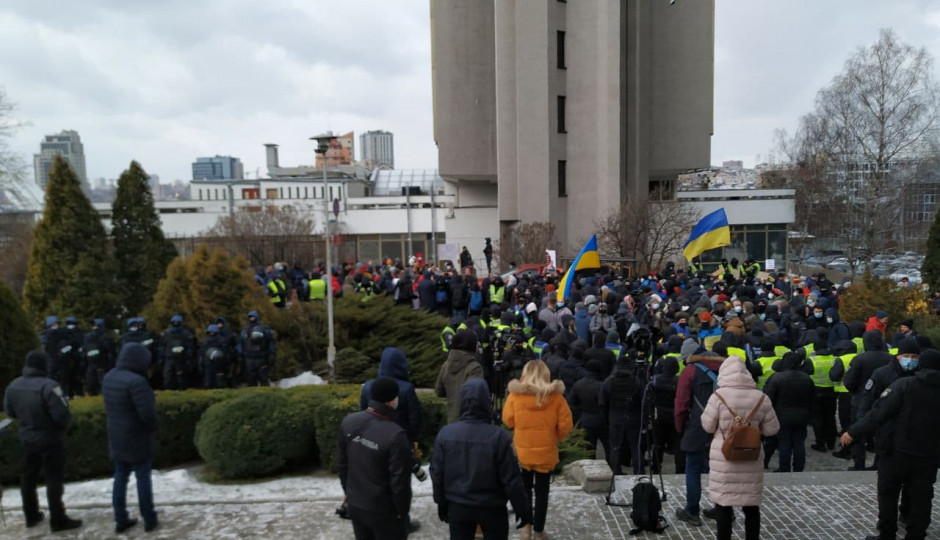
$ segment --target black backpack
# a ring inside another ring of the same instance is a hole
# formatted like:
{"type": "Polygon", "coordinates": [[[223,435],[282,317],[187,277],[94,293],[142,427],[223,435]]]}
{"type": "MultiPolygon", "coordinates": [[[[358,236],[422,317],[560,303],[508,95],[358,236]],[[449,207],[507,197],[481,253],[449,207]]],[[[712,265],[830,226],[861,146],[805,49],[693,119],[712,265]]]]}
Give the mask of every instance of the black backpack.
{"type": "Polygon", "coordinates": [[[630,530],[630,535],[636,535],[644,531],[662,533],[666,527],[666,520],[661,516],[662,506],[659,491],[648,477],[641,477],[632,489],[632,508],[630,517],[637,528],[630,530]]]}

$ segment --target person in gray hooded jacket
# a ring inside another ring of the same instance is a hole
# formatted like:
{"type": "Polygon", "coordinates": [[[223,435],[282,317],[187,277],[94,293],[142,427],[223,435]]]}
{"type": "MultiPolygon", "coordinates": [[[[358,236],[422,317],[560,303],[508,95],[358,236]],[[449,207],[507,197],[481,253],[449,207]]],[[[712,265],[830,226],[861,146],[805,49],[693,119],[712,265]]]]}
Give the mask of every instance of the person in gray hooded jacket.
{"type": "Polygon", "coordinates": [[[62,499],[65,458],[64,436],[71,419],[68,401],[58,383],[47,376],[48,355],[41,351],[32,351],[27,355],[23,375],[10,383],[5,391],[3,404],[5,413],[10,417],[19,421],[20,437],[24,454],[20,488],[27,527],[32,527],[44,520],[44,514],[39,508],[37,490],[40,470],[44,469],[47,488],[47,500],[51,515],[50,524],[52,532],[77,528],[83,522],[67,517],[62,499]]]}
{"type": "Polygon", "coordinates": [[[435,386],[435,392],[438,396],[447,398],[447,424],[453,423],[458,421],[460,417],[460,389],[465,381],[474,377],[484,377],[483,367],[477,360],[475,355],[477,344],[476,334],[471,330],[467,329],[457,333],[452,342],[452,347],[447,359],[441,368],[435,386]]]}

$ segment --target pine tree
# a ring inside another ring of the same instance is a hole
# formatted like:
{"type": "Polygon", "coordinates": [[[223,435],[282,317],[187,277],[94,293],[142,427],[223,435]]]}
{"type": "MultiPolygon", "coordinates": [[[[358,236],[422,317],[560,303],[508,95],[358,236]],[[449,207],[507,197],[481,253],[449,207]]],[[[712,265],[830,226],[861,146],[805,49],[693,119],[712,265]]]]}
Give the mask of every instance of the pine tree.
{"type": "Polygon", "coordinates": [[[21,372],[26,354],[31,350],[39,347],[38,337],[29,319],[9,286],[0,280],[0,328],[4,328],[0,333],[0,388],[4,388],[21,372]]]}
{"type": "Polygon", "coordinates": [[[105,318],[114,324],[119,300],[115,279],[115,264],[108,248],[108,240],[99,215],[81,189],[80,181],[64,159],[57,157],[53,163],[46,189],[44,213],[34,232],[24,293],[24,306],[37,324],[46,315],[56,314],[62,316],[73,315],[87,321],[97,317],[105,318]]]}
{"type": "Polygon", "coordinates": [[[922,273],[924,281],[930,288],[931,292],[940,290],[940,210],[938,210],[930,230],[926,244],[926,253],[922,269],[922,273]]]}
{"type": "Polygon", "coordinates": [[[160,279],[164,276],[167,267],[177,254],[174,245],[164,237],[148,183],[148,176],[139,163],[132,161],[128,169],[123,172],[118,180],[116,197],[112,207],[112,232],[115,258],[118,264],[117,277],[124,308],[131,314],[136,314],[152,299],[160,279]]]}
{"type": "Polygon", "coordinates": [[[178,257],[169,265],[165,278],[160,281],[152,303],[147,310],[148,321],[152,321],[155,329],[169,323],[169,318],[176,313],[182,314],[186,325],[194,329],[199,336],[203,336],[205,328],[220,316],[225,318],[231,328],[235,329],[244,323],[248,311],[254,309],[267,309],[269,304],[263,290],[253,281],[247,261],[240,257],[231,258],[224,250],[217,248],[211,250],[202,243],[188,259],[178,257]]]}

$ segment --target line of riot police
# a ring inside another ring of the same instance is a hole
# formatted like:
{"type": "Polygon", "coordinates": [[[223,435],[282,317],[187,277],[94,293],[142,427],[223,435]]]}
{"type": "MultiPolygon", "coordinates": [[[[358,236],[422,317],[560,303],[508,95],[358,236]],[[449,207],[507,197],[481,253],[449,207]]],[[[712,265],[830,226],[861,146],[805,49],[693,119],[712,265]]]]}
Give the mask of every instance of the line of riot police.
{"type": "Polygon", "coordinates": [[[216,388],[270,385],[269,373],[276,357],[276,338],[271,329],[261,323],[259,313],[250,311],[245,326],[237,333],[232,331],[223,317],[218,317],[206,328],[204,340],[197,343],[195,332],[184,324],[183,316],[178,314],[172,316],[168,327],[160,334],[149,329],[145,317],[135,317],[127,320],[125,333],[119,336],[107,329],[104,319],[94,319],[89,331],[83,331],[75,317],[66,317],[64,326],[56,315],[46,317],[45,328],[40,334],[41,342],[49,358],[48,375],[59,382],[66,397],[100,394],[102,377],[114,366],[118,351],[127,343],[140,343],[147,347],[154,361],[147,375],[155,389],[183,390],[189,388],[216,388]]]}

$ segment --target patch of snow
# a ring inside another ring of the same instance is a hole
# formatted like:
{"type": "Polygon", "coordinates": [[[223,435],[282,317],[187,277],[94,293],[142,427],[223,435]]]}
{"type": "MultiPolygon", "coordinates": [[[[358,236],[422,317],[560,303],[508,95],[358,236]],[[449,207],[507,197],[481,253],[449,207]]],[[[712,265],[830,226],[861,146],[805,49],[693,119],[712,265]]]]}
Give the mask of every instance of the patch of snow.
{"type": "Polygon", "coordinates": [[[277,386],[284,389],[306,385],[322,385],[327,383],[322,378],[314,374],[310,371],[305,371],[299,375],[291,378],[287,378],[277,381],[277,386]]]}

